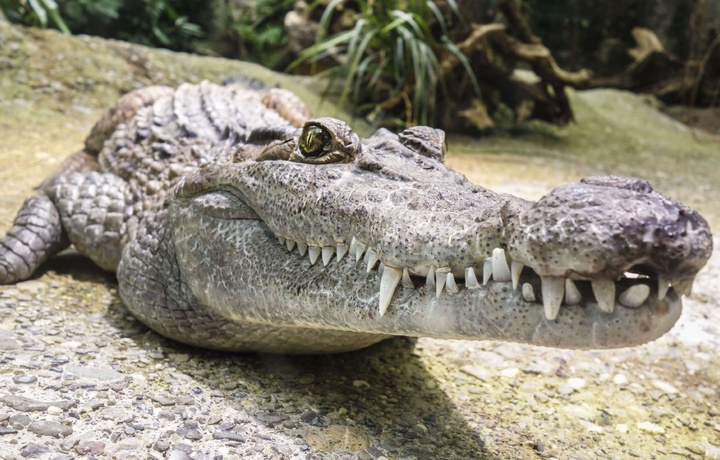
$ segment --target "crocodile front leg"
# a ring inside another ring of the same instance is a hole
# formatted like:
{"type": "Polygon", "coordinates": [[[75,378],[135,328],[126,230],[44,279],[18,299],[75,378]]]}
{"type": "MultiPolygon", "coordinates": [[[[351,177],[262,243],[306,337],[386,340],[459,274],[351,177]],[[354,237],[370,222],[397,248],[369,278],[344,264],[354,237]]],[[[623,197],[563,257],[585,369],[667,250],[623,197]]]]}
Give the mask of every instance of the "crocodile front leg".
{"type": "Polygon", "coordinates": [[[137,216],[142,210],[134,205],[137,200],[133,197],[129,183],[114,174],[92,172],[88,174],[74,173],[58,178],[47,193],[56,205],[64,228],[70,241],[79,252],[89,257],[100,267],[109,271],[115,271],[119,262],[123,246],[129,236],[133,234],[137,223],[137,216]]]}

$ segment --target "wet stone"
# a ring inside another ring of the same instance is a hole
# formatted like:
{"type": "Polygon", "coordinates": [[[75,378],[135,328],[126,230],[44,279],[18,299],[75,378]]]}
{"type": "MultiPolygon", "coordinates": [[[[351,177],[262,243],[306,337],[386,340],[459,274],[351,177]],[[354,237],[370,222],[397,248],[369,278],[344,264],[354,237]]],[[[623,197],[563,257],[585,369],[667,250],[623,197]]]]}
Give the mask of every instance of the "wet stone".
{"type": "Polygon", "coordinates": [[[171,406],[176,404],[174,403],[176,403],[174,399],[166,396],[160,395],[151,395],[150,398],[152,401],[156,402],[162,406],[171,406]]]}
{"type": "Polygon", "coordinates": [[[11,434],[14,434],[18,432],[16,429],[9,427],[0,426],[0,436],[11,434]]]}
{"type": "Polygon", "coordinates": [[[22,429],[28,426],[31,422],[30,417],[24,414],[17,414],[10,417],[8,421],[11,427],[17,429],[22,429]]]}
{"type": "Polygon", "coordinates": [[[21,456],[25,458],[37,458],[50,451],[50,449],[46,446],[34,443],[30,443],[22,448],[21,452],[21,456]]]}
{"type": "Polygon", "coordinates": [[[0,398],[0,402],[1,402],[14,409],[22,412],[45,411],[51,406],[55,406],[65,410],[75,406],[75,401],[69,400],[65,400],[49,402],[40,401],[20,396],[12,395],[7,395],[0,398]]]}
{"type": "Polygon", "coordinates": [[[72,428],[57,422],[51,421],[34,421],[28,427],[29,431],[39,435],[45,435],[55,437],[64,437],[72,434],[72,428]]]}
{"type": "Polygon", "coordinates": [[[80,441],[76,447],[77,453],[81,455],[87,455],[92,456],[97,455],[103,452],[105,448],[105,443],[98,441],[80,441]]]}
{"type": "Polygon", "coordinates": [[[213,439],[220,439],[239,442],[245,442],[245,437],[240,434],[235,432],[223,431],[217,431],[213,433],[213,439]]]}

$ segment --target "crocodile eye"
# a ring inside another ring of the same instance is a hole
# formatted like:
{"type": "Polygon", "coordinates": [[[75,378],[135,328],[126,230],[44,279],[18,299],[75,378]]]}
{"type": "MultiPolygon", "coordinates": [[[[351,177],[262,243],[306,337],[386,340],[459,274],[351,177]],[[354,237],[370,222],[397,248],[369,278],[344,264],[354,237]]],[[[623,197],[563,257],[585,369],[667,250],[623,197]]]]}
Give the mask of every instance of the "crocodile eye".
{"type": "Polygon", "coordinates": [[[302,154],[307,157],[319,157],[324,153],[325,147],[331,142],[331,136],[326,130],[319,126],[315,125],[306,125],[303,129],[300,139],[299,147],[302,154]]]}

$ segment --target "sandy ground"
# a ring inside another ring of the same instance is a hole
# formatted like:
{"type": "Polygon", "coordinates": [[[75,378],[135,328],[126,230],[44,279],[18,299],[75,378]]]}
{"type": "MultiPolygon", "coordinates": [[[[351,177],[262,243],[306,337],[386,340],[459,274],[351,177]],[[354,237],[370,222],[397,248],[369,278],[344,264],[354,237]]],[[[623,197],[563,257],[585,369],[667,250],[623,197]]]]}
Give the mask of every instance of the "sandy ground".
{"type": "MultiPolygon", "coordinates": [[[[115,279],[71,252],[50,262],[33,280],[0,288],[0,458],[301,459],[537,459],[720,459],[720,287],[720,256],[716,253],[698,278],[680,323],[661,340],[640,347],[610,351],[573,351],[538,348],[507,343],[395,339],[358,352],[331,356],[304,357],[210,352],[173,343],[148,330],[128,314],[118,298],[115,279]]],[[[157,71],[164,59],[181,61],[182,70],[163,70],[169,80],[196,78],[217,61],[194,61],[137,48],[127,49],[96,39],[66,39],[52,33],[16,30],[0,25],[0,49],[11,50],[4,57],[0,51],[0,111],[0,229],[6,229],[25,196],[67,154],[78,149],[108,95],[92,87],[87,95],[69,96],[98,75],[87,76],[124,52],[128,62],[157,71]],[[46,50],[51,46],[66,47],[62,63],[86,62],[69,68],[72,80],[52,76],[61,52],[46,50]],[[25,50],[39,45],[48,55],[43,68],[25,50]],[[19,76],[26,78],[21,90],[12,89],[19,76]],[[91,57],[70,55],[80,47],[91,57]]],[[[483,185],[535,199],[558,184],[615,168],[615,162],[517,154],[518,145],[533,150],[535,141],[493,145],[493,153],[468,155],[468,146],[453,149],[448,163],[483,185]]],[[[719,216],[718,183],[684,169],[673,172],[664,187],[688,199],[710,216],[719,216]]],[[[600,112],[592,94],[577,102],[600,112]]],[[[147,82],[150,77],[131,73],[119,80],[147,82]]],[[[701,152],[713,141],[701,137],[702,145],[691,150],[701,152]]],[[[706,158],[699,168],[719,170],[706,158]]],[[[648,149],[670,156],[658,143],[648,149]]]]}

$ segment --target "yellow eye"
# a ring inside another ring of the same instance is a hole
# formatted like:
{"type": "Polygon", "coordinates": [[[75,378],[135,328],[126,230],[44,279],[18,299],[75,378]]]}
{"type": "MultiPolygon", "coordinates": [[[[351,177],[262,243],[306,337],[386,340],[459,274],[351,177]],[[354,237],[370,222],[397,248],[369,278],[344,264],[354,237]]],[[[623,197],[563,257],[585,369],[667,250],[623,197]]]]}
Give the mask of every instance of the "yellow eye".
{"type": "Polygon", "coordinates": [[[331,136],[326,130],[319,126],[313,125],[306,125],[304,128],[300,137],[300,150],[303,155],[307,157],[317,157],[323,154],[325,148],[331,140],[331,136]]]}

